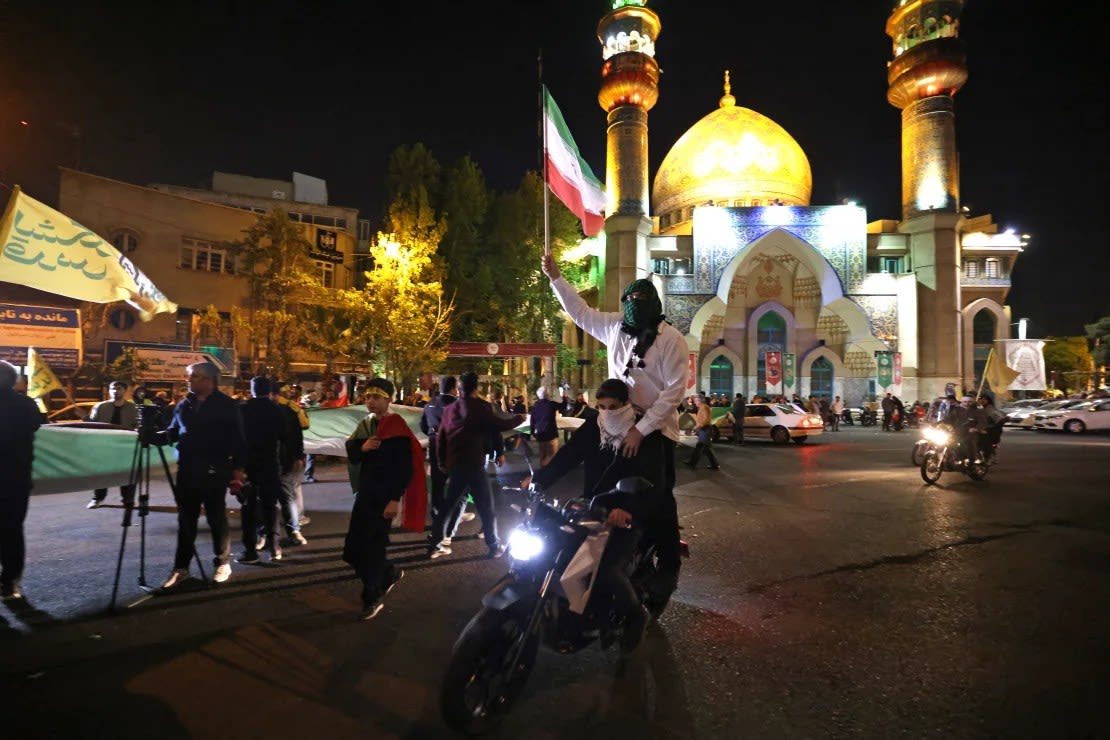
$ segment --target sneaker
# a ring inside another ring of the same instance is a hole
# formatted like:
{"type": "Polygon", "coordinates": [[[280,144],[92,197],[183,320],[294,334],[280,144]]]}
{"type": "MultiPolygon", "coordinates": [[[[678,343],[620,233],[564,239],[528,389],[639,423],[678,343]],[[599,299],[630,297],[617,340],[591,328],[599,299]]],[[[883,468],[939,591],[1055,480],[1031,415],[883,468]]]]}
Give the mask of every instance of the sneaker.
{"type": "Polygon", "coordinates": [[[380,600],[379,600],[373,604],[364,606],[364,607],[360,614],[359,619],[362,621],[368,621],[374,619],[381,611],[384,607],[384,603],[380,600]]]}
{"type": "Polygon", "coordinates": [[[161,587],[163,589],[169,589],[173,588],[189,577],[189,569],[174,569],[168,577],[163,583],[161,587]]]}
{"type": "Polygon", "coordinates": [[[308,541],[300,531],[291,532],[287,538],[288,544],[292,546],[300,546],[307,545],[308,541]]]}
{"type": "Polygon", "coordinates": [[[260,535],[256,542],[256,550],[265,550],[268,539],[266,535],[260,535]]]}
{"type": "Polygon", "coordinates": [[[429,552],[429,559],[436,559],[440,557],[452,554],[452,549],[444,544],[440,544],[431,548],[429,552]]]}
{"type": "Polygon", "coordinates": [[[19,600],[23,598],[20,581],[16,580],[10,583],[6,583],[0,586],[0,597],[4,601],[12,601],[19,600]]]}
{"type": "Polygon", "coordinates": [[[626,619],[621,636],[620,645],[622,654],[627,655],[633,652],[642,644],[647,626],[650,620],[650,614],[645,606],[639,605],[635,611],[626,619]]]}
{"type": "Polygon", "coordinates": [[[248,553],[246,552],[236,558],[236,562],[242,564],[258,564],[262,561],[256,550],[248,553]]]}
{"type": "Polygon", "coordinates": [[[299,526],[305,526],[311,524],[311,519],[307,516],[301,516],[299,520],[299,526]]]}
{"type": "Polygon", "coordinates": [[[472,521],[476,518],[476,514],[472,512],[464,512],[461,517],[461,522],[468,522],[472,521]]]}
{"type": "Polygon", "coordinates": [[[283,553],[281,547],[275,544],[275,545],[271,550],[269,556],[269,562],[280,562],[283,558],[283,553]]]}
{"type": "Polygon", "coordinates": [[[229,578],[232,572],[229,563],[223,563],[217,567],[213,576],[213,582],[218,583],[226,582],[229,578]]]}
{"type": "Polygon", "coordinates": [[[398,568],[395,572],[392,581],[386,591],[384,596],[387,596],[393,589],[403,578],[405,574],[405,570],[398,568]]]}
{"type": "Polygon", "coordinates": [[[306,476],[303,480],[304,483],[317,483],[316,479],[312,476],[306,476]]]}
{"type": "Polygon", "coordinates": [[[99,499],[93,498],[86,504],[86,509],[95,509],[101,507],[103,503],[103,501],[99,499]]]}
{"type": "Polygon", "coordinates": [[[452,538],[450,537],[445,537],[442,542],[440,543],[449,548],[452,544],[452,538]]]}

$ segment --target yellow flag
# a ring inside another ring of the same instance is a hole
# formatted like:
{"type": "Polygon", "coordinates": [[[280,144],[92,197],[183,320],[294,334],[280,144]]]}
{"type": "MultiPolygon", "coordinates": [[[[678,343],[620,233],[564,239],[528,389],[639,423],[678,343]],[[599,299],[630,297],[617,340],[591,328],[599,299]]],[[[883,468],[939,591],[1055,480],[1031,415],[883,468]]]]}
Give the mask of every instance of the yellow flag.
{"type": "Polygon", "coordinates": [[[143,320],[148,322],[156,313],[174,313],[177,309],[134,264],[106,241],[72,219],[24,194],[16,185],[0,224],[0,281],[7,281],[90,302],[107,303],[123,300],[138,309],[143,320]]]}
{"type": "Polygon", "coordinates": [[[990,385],[992,390],[996,393],[1006,391],[1020,374],[1007,366],[999,357],[997,353],[992,349],[987,362],[984,372],[984,378],[990,385]]]}
{"type": "Polygon", "coordinates": [[[64,390],[62,385],[46,362],[40,358],[35,348],[28,348],[28,363],[27,367],[28,379],[27,396],[31,398],[41,398],[53,390],[64,390]]]}

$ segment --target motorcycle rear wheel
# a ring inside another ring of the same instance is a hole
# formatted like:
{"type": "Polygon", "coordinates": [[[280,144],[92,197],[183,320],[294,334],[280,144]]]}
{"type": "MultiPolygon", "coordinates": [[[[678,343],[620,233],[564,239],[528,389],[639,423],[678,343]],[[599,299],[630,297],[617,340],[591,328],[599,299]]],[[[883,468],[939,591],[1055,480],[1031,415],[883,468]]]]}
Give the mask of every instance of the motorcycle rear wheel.
{"type": "Polygon", "coordinates": [[[932,485],[938,481],[942,473],[942,461],[938,456],[935,451],[930,450],[925,456],[921,463],[920,470],[921,476],[925,483],[932,485]]]}
{"type": "Polygon", "coordinates": [[[975,480],[981,480],[986,477],[988,470],[988,465],[985,461],[981,463],[970,463],[967,468],[967,472],[970,477],[975,480]]]}
{"type": "Polygon", "coordinates": [[[470,621],[455,644],[441,687],[441,711],[445,721],[453,730],[470,735],[486,733],[494,729],[507,715],[521,691],[535,664],[540,642],[540,634],[525,634],[529,614],[523,609],[496,610],[483,608],[470,621]],[[511,660],[514,653],[520,647],[524,640],[518,661],[511,660]]]}

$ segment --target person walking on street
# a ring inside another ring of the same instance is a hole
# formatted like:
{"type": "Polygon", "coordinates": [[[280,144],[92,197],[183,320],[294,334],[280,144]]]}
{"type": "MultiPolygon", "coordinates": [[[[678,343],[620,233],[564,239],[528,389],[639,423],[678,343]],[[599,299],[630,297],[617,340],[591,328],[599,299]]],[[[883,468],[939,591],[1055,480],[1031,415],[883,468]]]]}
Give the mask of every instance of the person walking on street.
{"type": "MultiPolygon", "coordinates": [[[[109,389],[110,398],[94,406],[87,420],[93,422],[108,423],[127,430],[133,430],[137,428],[138,411],[134,402],[126,398],[128,384],[119,380],[110,382],[109,389]]],[[[107,496],[108,488],[99,488],[94,491],[92,499],[87,503],[86,508],[91,509],[100,508],[107,496]]],[[[134,502],[135,485],[129,483],[121,486],[121,502],[126,506],[129,501],[134,502]]]]}
{"type": "Polygon", "coordinates": [[[838,432],[840,423],[844,410],[844,405],[840,396],[836,396],[830,408],[832,432],[838,432]]]}
{"type": "Polygon", "coordinates": [[[733,402],[730,412],[733,424],[733,441],[736,445],[740,446],[744,444],[744,422],[746,414],[746,403],[743,394],[737,393],[733,402]]]}
{"type": "MultiPolygon", "coordinates": [[[[301,489],[305,459],[303,429],[301,418],[305,411],[294,402],[284,404],[279,380],[270,380],[270,399],[278,406],[285,432],[279,453],[280,473],[280,492],[276,505],[284,522],[285,543],[291,546],[307,545],[307,540],[300,530],[304,519],[300,501],[304,500],[298,495],[301,489]]],[[[265,549],[269,535],[260,531],[256,549],[265,549]]]]}
{"type": "Polygon", "coordinates": [[[449,515],[445,512],[447,475],[438,455],[436,441],[446,409],[457,400],[456,392],[457,382],[455,376],[444,376],[440,382],[440,393],[424,407],[420,422],[421,431],[428,437],[428,450],[431,485],[430,495],[433,521],[438,517],[446,519],[449,515]]]}
{"type": "Polygon", "coordinates": [[[173,570],[161,587],[171,589],[189,576],[189,563],[193,556],[200,510],[203,505],[212,536],[215,570],[213,581],[220,584],[230,577],[230,542],[225,498],[230,484],[242,487],[247,450],[241,415],[236,401],[218,390],[219,369],[211,361],[188,365],[187,374],[189,393],[176,407],[173,420],[166,432],[168,442],[177,444],[178,458],[177,480],[174,493],[178,511],[178,535],[173,570]]]}
{"type": "Polygon", "coordinates": [[[481,520],[483,533],[490,557],[499,558],[503,553],[499,539],[494,505],[485,466],[487,442],[491,433],[510,430],[524,423],[525,417],[519,414],[508,417],[497,417],[489,403],[478,397],[478,376],[471,371],[460,376],[461,397],[446,409],[436,439],[438,461],[445,466],[448,478],[442,515],[434,517],[429,557],[434,558],[452,553],[450,547],[443,542],[445,538],[453,537],[459,521],[463,494],[468,490],[473,498],[481,520]]]}
{"type": "Polygon", "coordinates": [[[547,465],[558,450],[558,432],[557,419],[561,406],[548,398],[548,390],[546,386],[540,385],[536,391],[537,401],[531,409],[529,420],[531,434],[537,440],[540,458],[539,463],[541,467],[547,465]]]}
{"type": "Polygon", "coordinates": [[[240,406],[247,447],[245,471],[248,484],[241,491],[241,520],[243,552],[236,562],[243,564],[257,564],[261,562],[257,549],[261,531],[268,540],[270,559],[273,563],[283,558],[277,535],[277,508],[282,489],[281,474],[281,450],[289,444],[285,411],[270,398],[270,379],[259,376],[251,379],[251,398],[240,406]]]}
{"type": "Polygon", "coordinates": [[[881,402],[881,408],[883,416],[882,421],[882,431],[892,431],[891,425],[895,409],[895,405],[891,393],[886,393],[881,402]]]}
{"type": "Polygon", "coordinates": [[[17,601],[22,599],[21,579],[24,571],[26,554],[24,528],[32,485],[32,467],[35,435],[42,423],[42,415],[33,400],[14,389],[20,374],[13,365],[5,361],[0,361],[0,436],[0,597],[5,601],[17,601]]]}
{"type": "Polygon", "coordinates": [[[359,484],[343,549],[343,560],[352,566],[362,583],[360,620],[374,619],[384,607],[383,599],[402,578],[405,572],[389,561],[386,554],[392,522],[399,510],[401,498],[412,488],[425,492],[424,453],[403,417],[388,410],[395,390],[393,384],[384,378],[373,378],[366,385],[366,405],[374,420],[372,435],[365,439],[352,439],[347,442],[347,456],[359,465],[359,484]]]}
{"type": "Polygon", "coordinates": [[[684,464],[692,469],[696,467],[702,453],[706,454],[709,464],[709,469],[715,471],[721,469],[712,449],[712,433],[713,429],[711,408],[706,399],[704,392],[700,392],[693,397],[697,408],[695,430],[697,441],[695,448],[691,456],[684,464]]]}

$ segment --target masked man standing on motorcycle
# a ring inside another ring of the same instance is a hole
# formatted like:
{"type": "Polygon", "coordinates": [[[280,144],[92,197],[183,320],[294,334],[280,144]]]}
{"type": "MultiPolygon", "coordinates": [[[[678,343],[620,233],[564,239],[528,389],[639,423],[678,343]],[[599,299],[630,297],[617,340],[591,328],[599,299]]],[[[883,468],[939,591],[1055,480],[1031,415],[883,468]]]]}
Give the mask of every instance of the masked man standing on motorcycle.
{"type": "Polygon", "coordinates": [[[660,572],[666,575],[655,586],[657,602],[664,604],[677,585],[680,561],[677,509],[673,495],[675,479],[675,448],[679,439],[678,408],[686,388],[688,352],[685,337],[665,319],[657,290],[650,280],[635,280],[626,287],[621,297],[622,313],[602,312],[592,308],[562,276],[553,256],[546,253],[542,259],[542,268],[563,308],[574,323],[606,345],[609,376],[627,383],[631,404],[644,414],[622,440],[622,456],[637,457],[645,440],[654,435],[661,446],[665,474],[663,511],[646,533],[658,546],[660,572]]]}
{"type": "Polygon", "coordinates": [[[602,383],[596,393],[598,415],[589,417],[545,467],[537,472],[530,481],[546,489],[579,464],[583,464],[583,497],[589,498],[613,489],[622,478],[641,477],[652,483],[652,488],[639,494],[614,494],[606,502],[610,509],[607,522],[612,527],[598,571],[598,586],[592,598],[596,605],[600,599],[611,598],[615,601],[615,611],[624,618],[621,646],[624,653],[632,652],[640,643],[651,615],[640,599],[628,576],[628,566],[640,542],[642,531],[653,526],[660,513],[667,510],[663,486],[666,478],[661,437],[649,435],[642,443],[639,454],[631,458],[621,455],[622,443],[638,421],[636,410],[630,403],[628,386],[620,380],[610,379],[602,383]]]}

